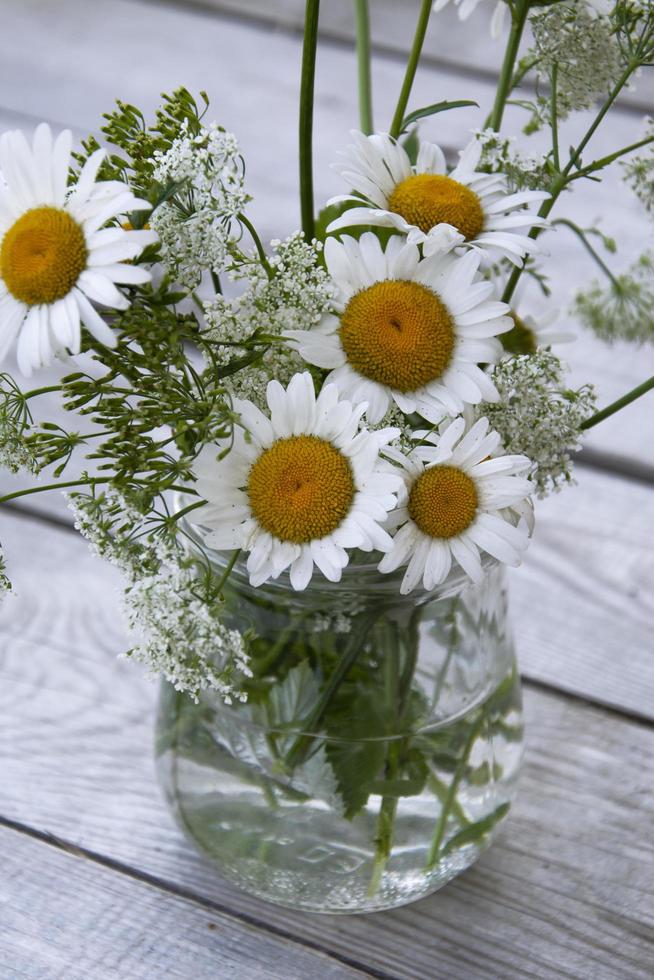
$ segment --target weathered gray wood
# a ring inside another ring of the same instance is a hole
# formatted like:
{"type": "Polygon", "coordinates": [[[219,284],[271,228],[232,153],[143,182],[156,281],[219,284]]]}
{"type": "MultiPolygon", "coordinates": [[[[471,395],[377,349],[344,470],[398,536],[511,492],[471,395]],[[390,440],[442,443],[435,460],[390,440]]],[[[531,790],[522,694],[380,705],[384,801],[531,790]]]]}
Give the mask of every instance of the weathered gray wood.
{"type": "Polygon", "coordinates": [[[293,915],[246,896],[220,880],[183,839],[166,813],[154,783],[151,756],[152,707],[156,689],[141,678],[133,666],[114,659],[125,641],[117,624],[113,575],[98,575],[78,541],[68,532],[37,527],[21,519],[24,558],[17,582],[33,581],[34,590],[0,635],[0,748],[3,777],[0,814],[122,863],[193,894],[199,902],[217,903],[400,978],[454,978],[592,977],[601,980],[649,977],[654,922],[652,820],[652,767],[654,731],[592,707],[530,689],[525,692],[528,736],[527,765],[513,816],[494,848],[470,871],[440,893],[404,910],[358,918],[293,915]],[[34,536],[42,535],[45,558],[29,572],[34,536]]]}
{"type": "MultiPolygon", "coordinates": [[[[504,48],[503,39],[494,40],[490,36],[490,21],[495,4],[483,3],[471,21],[461,22],[454,4],[450,4],[431,20],[423,48],[424,60],[467,75],[495,76],[500,66],[504,48]]],[[[410,49],[421,0],[369,0],[372,45],[385,53],[392,52],[403,58],[410,49]]],[[[202,7],[222,13],[231,13],[241,18],[254,17],[274,28],[302,31],[304,20],[305,0],[200,0],[202,7]]],[[[322,36],[352,43],[355,35],[354,0],[328,0],[322,4],[320,15],[320,29],[322,36]]],[[[636,91],[623,93],[622,102],[646,112],[654,89],[654,79],[647,74],[638,81],[636,91]]],[[[154,3],[183,7],[185,0],[150,0],[154,3]]],[[[507,15],[504,35],[508,34],[509,20],[507,15]]]]}
{"type": "Polygon", "coordinates": [[[217,911],[211,911],[186,898],[174,895],[84,858],[73,850],[67,851],[0,826],[0,850],[3,872],[2,890],[3,912],[0,921],[0,946],[2,976],[10,980],[111,980],[120,975],[133,980],[190,980],[214,980],[218,978],[246,980],[298,977],[345,980],[367,975],[320,952],[309,950],[288,938],[276,936],[217,911]]]}

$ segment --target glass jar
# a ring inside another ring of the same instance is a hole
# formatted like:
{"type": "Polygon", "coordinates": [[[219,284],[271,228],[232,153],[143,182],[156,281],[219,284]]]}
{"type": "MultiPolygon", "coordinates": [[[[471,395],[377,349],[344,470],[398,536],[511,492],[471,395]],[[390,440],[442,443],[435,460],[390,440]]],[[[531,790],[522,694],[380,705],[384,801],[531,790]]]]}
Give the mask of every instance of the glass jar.
{"type": "MultiPolygon", "coordinates": [[[[480,586],[454,574],[438,590],[399,595],[402,573],[381,576],[372,565],[349,564],[339,584],[328,583],[316,573],[306,592],[292,592],[286,575],[257,589],[250,587],[243,563],[236,563],[224,592],[231,625],[248,635],[253,677],[246,685],[247,702],[227,705],[215,694],[204,693],[198,703],[164,683],[157,724],[157,772],[175,819],[224,877],[253,894],[292,908],[323,912],[365,912],[398,906],[429,894],[473,863],[488,845],[509,808],[522,753],[522,723],[519,681],[509,629],[503,568],[489,562],[480,586]]],[[[221,575],[227,558],[214,552],[215,574],[221,575]]]]}

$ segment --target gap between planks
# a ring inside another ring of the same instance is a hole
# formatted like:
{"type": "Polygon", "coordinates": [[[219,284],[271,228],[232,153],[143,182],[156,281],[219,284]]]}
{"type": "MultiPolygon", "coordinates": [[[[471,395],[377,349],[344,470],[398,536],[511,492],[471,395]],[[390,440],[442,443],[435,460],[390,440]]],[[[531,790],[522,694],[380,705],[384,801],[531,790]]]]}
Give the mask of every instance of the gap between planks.
{"type": "Polygon", "coordinates": [[[7,817],[0,814],[0,826],[54,848],[74,858],[85,860],[104,868],[234,920],[254,927],[260,930],[323,955],[366,976],[386,980],[394,980],[393,975],[375,969],[307,937],[301,937],[290,931],[245,911],[236,910],[227,905],[137,868],[69,841],[59,836],[7,817]]]}
{"type": "MultiPolygon", "coordinates": [[[[278,34],[298,39],[303,37],[302,25],[289,12],[274,13],[275,5],[274,0],[267,0],[265,7],[242,0],[238,0],[238,7],[224,0],[128,0],[156,7],[164,7],[182,12],[266,30],[272,29],[278,34]]],[[[484,66],[473,56],[467,64],[432,53],[426,45],[422,50],[420,66],[443,71],[461,78],[496,84],[500,66],[484,66]]],[[[447,9],[440,12],[444,46],[450,49],[457,44],[470,43],[472,37],[470,24],[456,23],[457,13],[447,9]],[[453,28],[459,36],[450,37],[453,28]]],[[[324,10],[320,10],[323,22],[319,26],[319,38],[335,47],[351,51],[355,43],[354,24],[348,29],[324,25],[324,10]]],[[[409,51],[408,45],[383,41],[373,35],[370,46],[372,54],[405,65],[409,51]]],[[[649,114],[651,106],[647,98],[635,98],[628,92],[617,103],[625,113],[642,117],[649,114]]],[[[535,93],[535,83],[528,75],[521,86],[535,93]]],[[[485,40],[500,49],[501,42],[487,36],[485,40]]],[[[371,17],[375,15],[374,1],[369,8],[371,17]]],[[[549,88],[541,85],[541,94],[547,95],[549,88]]],[[[418,6],[410,12],[413,18],[417,18],[418,6]]],[[[489,24],[484,24],[479,31],[483,36],[489,24]]],[[[479,48],[479,38],[475,37],[475,46],[479,48]]],[[[389,6],[398,0],[391,0],[384,6],[389,6]]],[[[432,29],[439,27],[432,22],[432,29]]],[[[299,0],[298,7],[304,3],[299,0]]]]}

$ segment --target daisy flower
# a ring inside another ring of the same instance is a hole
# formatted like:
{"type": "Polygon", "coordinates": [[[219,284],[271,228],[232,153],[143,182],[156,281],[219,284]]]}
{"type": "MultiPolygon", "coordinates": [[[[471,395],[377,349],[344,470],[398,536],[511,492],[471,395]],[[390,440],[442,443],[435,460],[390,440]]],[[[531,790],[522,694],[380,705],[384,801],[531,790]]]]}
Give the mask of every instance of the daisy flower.
{"type": "Polygon", "coordinates": [[[367,203],[361,207],[361,198],[347,195],[334,198],[330,203],[355,201],[359,206],[351,207],[328,226],[328,232],[360,224],[389,227],[408,236],[409,241],[423,246],[425,256],[455,244],[466,244],[496,258],[504,257],[519,266],[526,254],[535,250],[534,241],[525,234],[532,226],[545,224],[544,220],[524,210],[525,205],[541,201],[550,196],[544,192],[527,190],[508,194],[505,174],[476,172],[483,146],[474,138],[461,153],[459,164],[448,174],[444,154],[436,144],[422,142],[415,169],[402,146],[385,133],[368,136],[352,130],[354,143],[349,146],[343,163],[336,168],[357,194],[362,195],[367,203]]]}
{"type": "Polygon", "coordinates": [[[430,590],[447,579],[453,558],[473,581],[478,582],[483,576],[480,552],[486,552],[499,561],[511,565],[518,565],[529,541],[529,518],[524,503],[534,488],[525,475],[531,464],[527,457],[519,455],[494,455],[500,446],[500,434],[490,429],[487,418],[480,419],[466,432],[466,420],[457,417],[441,434],[431,433],[406,458],[390,449],[385,452],[402,464],[405,475],[405,489],[389,521],[400,526],[393,539],[393,547],[379,563],[379,571],[391,572],[403,565],[407,565],[400,592],[407,595],[421,582],[425,589],[430,590]]]}
{"type": "Polygon", "coordinates": [[[113,347],[117,340],[91,302],[118,309],[126,309],[130,303],[114,284],[141,284],[150,280],[150,273],[126,261],[134,258],[157,237],[149,231],[126,231],[121,227],[104,225],[129,211],[151,207],[148,202],[137,199],[127,185],[116,181],[95,182],[105,151],[94,152],[84,166],[74,187],[68,188],[72,135],[67,129],[54,140],[47,124],[37,126],[31,148],[21,131],[6,132],[0,139],[0,362],[18,337],[17,361],[25,377],[66,350],[74,354],[80,351],[81,322],[101,344],[113,347]]]}
{"type": "Polygon", "coordinates": [[[312,377],[307,372],[293,376],[286,390],[275,380],[267,385],[268,418],[252,402],[234,399],[234,409],[240,416],[242,429],[235,428],[233,447],[223,459],[217,457],[227,447],[205,446],[194,464],[198,492],[208,503],[192,512],[192,520],[210,529],[205,542],[218,550],[239,548],[249,552],[247,566],[252,586],[258,586],[289,568],[291,586],[302,591],[311,580],[315,564],[328,580],[338,582],[348,561],[348,548],[387,552],[393,541],[383,526],[403,481],[396,468],[381,459],[378,452],[397,436],[399,429],[358,430],[365,406],[342,401],[335,385],[325,385],[316,399],[312,377]]]}
{"type": "Polygon", "coordinates": [[[445,416],[459,414],[465,404],[497,400],[497,391],[479,363],[493,364],[503,352],[496,335],[511,328],[507,305],[492,300],[494,285],[478,278],[479,254],[471,251],[462,256],[440,254],[421,259],[418,247],[395,235],[390,239],[384,251],[375,234],[367,232],[357,241],[345,235],[342,242],[329,238],[324,251],[327,268],[339,292],[334,303],[338,315],[328,314],[316,328],[304,331],[287,331],[284,335],[307,362],[332,371],[326,381],[336,384],[346,398],[367,402],[367,420],[377,425],[394,401],[404,414],[418,413],[431,422],[438,422],[445,416]]]}
{"type": "Polygon", "coordinates": [[[537,317],[529,314],[520,316],[512,310],[509,314],[513,322],[512,328],[502,335],[501,341],[506,353],[514,355],[534,354],[537,350],[558,343],[567,343],[576,340],[575,336],[572,332],[558,329],[554,325],[559,316],[559,310],[555,309],[545,312],[537,317]]]}

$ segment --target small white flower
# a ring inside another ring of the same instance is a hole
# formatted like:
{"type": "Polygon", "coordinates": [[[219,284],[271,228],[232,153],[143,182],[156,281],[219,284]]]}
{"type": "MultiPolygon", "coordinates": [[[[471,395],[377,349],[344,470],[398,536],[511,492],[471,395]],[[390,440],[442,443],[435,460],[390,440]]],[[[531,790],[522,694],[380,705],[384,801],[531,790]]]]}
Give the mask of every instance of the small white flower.
{"type": "Polygon", "coordinates": [[[38,125],[30,148],[22,131],[6,132],[0,139],[0,354],[1,362],[16,338],[18,366],[25,377],[66,351],[80,353],[81,322],[101,344],[112,347],[116,344],[115,335],[93,306],[91,300],[114,309],[125,310],[130,303],[114,284],[141,284],[150,280],[150,272],[126,262],[138,256],[146,245],[157,239],[152,232],[104,226],[129,211],[150,208],[149,203],[136,198],[128,186],[118,181],[95,182],[105,151],[97,150],[86,162],[74,187],[67,188],[72,136],[66,129],[53,141],[49,125],[38,125]]]}
{"type": "Polygon", "coordinates": [[[448,174],[444,153],[436,144],[421,142],[417,163],[414,168],[404,148],[385,133],[368,136],[352,130],[353,142],[344,155],[346,161],[336,167],[349,185],[369,203],[362,207],[360,197],[344,196],[333,198],[333,202],[354,201],[359,205],[348,209],[327,227],[330,232],[360,224],[390,227],[407,236],[410,242],[422,245],[425,256],[457,244],[473,247],[485,256],[503,257],[520,266],[526,254],[535,250],[534,241],[525,233],[532,227],[545,224],[544,220],[524,210],[525,205],[542,201],[550,195],[544,192],[529,190],[508,194],[506,176],[501,173],[490,174],[476,171],[483,149],[475,137],[460,154],[459,164],[448,174]]]}
{"type": "Polygon", "coordinates": [[[219,550],[239,548],[249,552],[247,566],[252,585],[257,586],[289,569],[292,588],[302,591],[310,582],[315,564],[327,579],[338,582],[348,561],[348,547],[386,552],[391,546],[391,538],[382,525],[396,502],[395,494],[403,482],[395,469],[379,458],[379,451],[397,435],[398,429],[358,430],[365,407],[340,400],[335,385],[325,385],[316,399],[312,377],[307,373],[294,375],[286,390],[274,380],[266,388],[270,419],[250,402],[233,399],[244,429],[235,429],[233,447],[222,460],[217,458],[227,447],[205,446],[195,463],[198,492],[208,503],[192,512],[192,520],[210,529],[206,544],[219,550]]]}
{"type": "Polygon", "coordinates": [[[374,425],[380,421],[394,402],[406,414],[417,412],[432,423],[460,412],[465,405],[498,399],[489,377],[478,365],[496,363],[503,349],[494,336],[511,328],[507,305],[493,300],[494,285],[478,277],[479,254],[471,251],[462,256],[437,254],[421,260],[419,249],[398,235],[391,238],[384,252],[375,234],[366,232],[358,242],[345,235],[342,242],[328,238],[325,248],[326,265],[340,293],[334,305],[339,315],[327,315],[318,328],[306,331],[288,331],[286,335],[307,362],[332,371],[327,378],[350,400],[367,402],[367,420],[374,425]]]}
{"type": "Polygon", "coordinates": [[[444,581],[449,573],[453,557],[473,581],[480,581],[483,576],[480,552],[486,552],[499,561],[511,565],[518,565],[529,541],[529,514],[525,502],[534,488],[525,475],[531,464],[527,457],[519,455],[494,455],[500,446],[500,435],[490,429],[487,418],[480,419],[466,432],[466,420],[457,417],[442,433],[424,434],[422,443],[407,457],[389,450],[384,451],[403,466],[405,474],[405,490],[388,521],[399,528],[393,539],[393,547],[380,562],[379,571],[390,572],[407,563],[407,568],[401,586],[401,594],[408,594],[420,583],[429,591],[444,581]]]}

